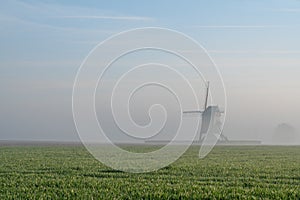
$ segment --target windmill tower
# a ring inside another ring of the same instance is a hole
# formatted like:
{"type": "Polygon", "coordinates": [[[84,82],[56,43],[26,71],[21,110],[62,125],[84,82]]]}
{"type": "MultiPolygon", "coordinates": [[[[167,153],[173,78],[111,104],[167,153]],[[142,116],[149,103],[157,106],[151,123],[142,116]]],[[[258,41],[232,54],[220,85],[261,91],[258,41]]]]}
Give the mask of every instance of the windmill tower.
{"type": "Polygon", "coordinates": [[[200,143],[202,142],[209,131],[216,135],[217,138],[220,134],[219,141],[225,142],[229,141],[226,136],[223,135],[221,131],[222,126],[221,117],[223,113],[224,115],[224,111],[221,111],[218,105],[208,105],[209,86],[209,82],[207,82],[206,93],[205,99],[204,108],[203,110],[197,110],[183,111],[183,114],[199,114],[202,119],[202,122],[199,137],[198,139],[200,143]]]}

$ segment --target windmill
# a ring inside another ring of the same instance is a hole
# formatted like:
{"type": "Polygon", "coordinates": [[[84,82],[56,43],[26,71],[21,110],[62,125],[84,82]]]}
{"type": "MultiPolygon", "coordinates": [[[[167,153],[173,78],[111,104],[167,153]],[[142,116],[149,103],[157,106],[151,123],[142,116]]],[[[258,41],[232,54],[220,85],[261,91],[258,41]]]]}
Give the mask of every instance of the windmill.
{"type": "Polygon", "coordinates": [[[205,101],[203,110],[197,110],[183,111],[183,114],[199,114],[202,119],[202,122],[199,137],[199,142],[202,142],[207,134],[209,130],[210,131],[218,137],[220,134],[219,141],[225,142],[229,141],[227,137],[222,134],[222,129],[221,131],[222,126],[221,117],[223,113],[224,115],[224,111],[221,111],[218,105],[208,105],[209,86],[209,82],[207,82],[205,101]]]}

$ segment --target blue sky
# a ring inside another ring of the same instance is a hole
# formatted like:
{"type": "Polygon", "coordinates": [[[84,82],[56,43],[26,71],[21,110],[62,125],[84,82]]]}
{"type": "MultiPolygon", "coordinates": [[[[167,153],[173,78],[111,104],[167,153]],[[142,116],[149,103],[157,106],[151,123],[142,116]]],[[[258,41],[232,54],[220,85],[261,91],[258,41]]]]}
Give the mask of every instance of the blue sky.
{"type": "Polygon", "coordinates": [[[182,1],[42,1],[11,1],[3,1],[0,10],[0,78],[1,103],[0,124],[1,130],[0,139],[41,139],[64,140],[77,138],[72,120],[71,105],[72,85],[78,68],[85,57],[94,46],[111,35],[128,29],[151,26],[163,27],[177,30],[189,35],[203,45],[211,55],[219,67],[224,79],[228,98],[228,121],[225,128],[230,138],[243,139],[260,139],[268,141],[271,136],[263,133],[269,131],[281,122],[287,122],[299,128],[297,114],[300,110],[298,103],[300,98],[299,90],[300,84],[298,77],[300,73],[300,1],[294,0],[274,0],[182,1]],[[258,111],[264,113],[257,116],[258,111]]]}

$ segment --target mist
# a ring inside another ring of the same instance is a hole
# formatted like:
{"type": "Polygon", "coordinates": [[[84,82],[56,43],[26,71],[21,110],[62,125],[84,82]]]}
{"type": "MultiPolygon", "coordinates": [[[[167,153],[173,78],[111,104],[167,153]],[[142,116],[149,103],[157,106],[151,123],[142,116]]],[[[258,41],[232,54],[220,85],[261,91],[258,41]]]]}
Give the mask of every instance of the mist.
{"type": "MultiPolygon", "coordinates": [[[[200,53],[188,48],[192,57],[202,59],[207,57],[206,51],[219,69],[225,90],[220,90],[212,77],[201,77],[183,61],[167,53],[156,53],[152,51],[128,55],[121,63],[116,62],[106,74],[102,86],[95,94],[95,111],[100,124],[110,133],[109,137],[116,141],[127,141],[128,137],[116,125],[112,117],[109,95],[114,83],[130,68],[142,63],[158,62],[167,63],[186,77],[196,93],[198,108],[192,98],[183,100],[185,107],[181,108],[172,94],[160,87],[146,87],[135,94],[129,105],[130,114],[134,122],[142,127],[151,124],[151,117],[155,122],[153,130],[157,130],[161,123],[160,119],[164,119],[164,108],[166,112],[166,125],[161,131],[161,136],[154,136],[153,139],[162,140],[171,140],[182,120],[187,124],[201,120],[199,116],[184,116],[181,111],[203,109],[206,81],[211,81],[211,89],[222,95],[210,97],[210,104],[219,106],[225,111],[223,133],[230,141],[260,141],[265,144],[300,145],[299,105],[300,95],[300,62],[298,12],[291,12],[282,8],[295,7],[294,3],[289,1],[275,2],[270,10],[270,3],[263,2],[250,4],[243,0],[229,5],[217,7],[209,2],[204,8],[199,1],[193,6],[183,2],[171,12],[166,13],[164,7],[156,7],[151,4],[140,9],[135,10],[130,8],[119,10],[108,4],[101,9],[90,6],[86,8],[76,5],[66,6],[60,2],[52,3],[47,2],[41,3],[33,1],[6,1],[0,9],[0,52],[0,140],[29,141],[71,141],[80,142],[80,137],[77,132],[72,113],[72,93],[76,75],[85,58],[95,46],[113,35],[129,29],[158,26],[180,31],[197,41],[206,50],[200,53]],[[285,123],[289,128],[278,131],[278,127],[285,123]],[[151,111],[150,106],[161,103],[162,107],[156,107],[151,111]],[[180,14],[183,8],[191,14],[180,14]],[[223,91],[227,101],[222,97],[223,91]]],[[[170,84],[182,96],[192,96],[178,76],[158,68],[137,74],[120,84],[121,92],[143,80],[158,79],[170,84]]],[[[149,35],[116,43],[109,48],[104,57],[121,47],[145,40],[149,35]]],[[[174,46],[187,47],[177,38],[161,39],[164,35],[156,34],[154,39],[161,40],[161,45],[169,42],[174,46]]],[[[122,110],[128,104],[127,99],[116,98],[114,104],[122,110]]],[[[213,65],[206,60],[202,64],[203,73],[211,74],[204,68],[213,65]]],[[[188,138],[191,133],[187,126],[186,134],[188,138]]],[[[90,85],[89,80],[82,84],[90,85]]],[[[96,63],[99,67],[103,63],[96,63]]]]}

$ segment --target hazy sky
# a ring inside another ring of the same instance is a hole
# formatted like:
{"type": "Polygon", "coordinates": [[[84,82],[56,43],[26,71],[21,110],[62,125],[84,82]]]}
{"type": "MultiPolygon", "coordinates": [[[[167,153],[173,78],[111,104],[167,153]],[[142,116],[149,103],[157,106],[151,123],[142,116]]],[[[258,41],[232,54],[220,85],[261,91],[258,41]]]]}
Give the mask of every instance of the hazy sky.
{"type": "MultiPolygon", "coordinates": [[[[294,0],[276,0],[178,1],[47,1],[38,0],[22,1],[9,0],[1,2],[0,17],[0,140],[12,139],[19,140],[78,140],[73,121],[71,103],[72,87],[76,73],[82,61],[94,46],[111,35],[128,29],[151,26],[155,26],[173,29],[184,33],[192,37],[206,48],[218,66],[224,79],[228,99],[227,116],[224,132],[230,139],[250,139],[261,140],[267,143],[272,140],[272,132],[279,123],[285,122],[300,130],[299,119],[300,108],[299,104],[300,96],[300,1],[294,0]]],[[[295,141],[300,145],[300,137],[295,141]]]]}

